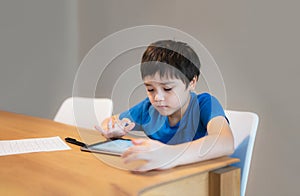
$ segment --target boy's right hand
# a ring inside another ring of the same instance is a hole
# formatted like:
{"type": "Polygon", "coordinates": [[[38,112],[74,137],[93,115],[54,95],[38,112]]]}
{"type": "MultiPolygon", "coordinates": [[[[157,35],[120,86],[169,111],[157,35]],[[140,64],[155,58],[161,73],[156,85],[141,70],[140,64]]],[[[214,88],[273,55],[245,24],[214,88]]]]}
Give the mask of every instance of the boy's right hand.
{"type": "Polygon", "coordinates": [[[118,116],[111,116],[113,117],[106,118],[101,124],[101,126],[95,126],[95,129],[99,131],[105,138],[119,138],[125,135],[134,128],[135,124],[135,123],[130,121],[128,118],[124,118],[121,120],[119,120],[118,116]]]}

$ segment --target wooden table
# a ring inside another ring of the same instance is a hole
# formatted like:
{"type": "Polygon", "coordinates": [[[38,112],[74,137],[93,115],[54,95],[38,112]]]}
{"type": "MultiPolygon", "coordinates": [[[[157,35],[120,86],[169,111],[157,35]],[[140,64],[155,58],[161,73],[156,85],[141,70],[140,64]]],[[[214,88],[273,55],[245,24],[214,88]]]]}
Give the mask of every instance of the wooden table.
{"type": "MultiPolygon", "coordinates": [[[[104,160],[121,162],[119,157],[103,155],[97,155],[86,152],[82,152],[78,146],[70,144],[72,150],[23,154],[3,156],[0,157],[0,195],[112,195],[182,195],[239,195],[239,191],[240,169],[226,166],[238,161],[238,159],[223,157],[207,161],[174,168],[169,170],[161,171],[152,171],[144,173],[134,173],[127,170],[119,169],[103,162],[104,160]]],[[[90,142],[103,140],[97,131],[78,129],[75,127],[57,123],[51,120],[44,119],[6,112],[0,110],[0,140],[7,140],[59,136],[63,139],[66,137],[72,137],[81,140],[85,136],[84,141],[90,140],[90,142]]]]}

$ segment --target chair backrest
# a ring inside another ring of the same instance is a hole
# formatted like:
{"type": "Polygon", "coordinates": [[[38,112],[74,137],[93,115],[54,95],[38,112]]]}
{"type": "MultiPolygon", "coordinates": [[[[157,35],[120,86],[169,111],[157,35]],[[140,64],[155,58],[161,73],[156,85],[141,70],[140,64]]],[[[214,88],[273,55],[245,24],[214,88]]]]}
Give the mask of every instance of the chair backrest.
{"type": "Polygon", "coordinates": [[[225,112],[230,124],[233,133],[234,139],[234,144],[235,150],[231,157],[239,158],[240,162],[232,165],[241,168],[241,196],[245,195],[251,161],[255,138],[258,125],[259,119],[257,114],[250,112],[234,111],[226,110],[225,112]]]}
{"type": "Polygon", "coordinates": [[[111,99],[103,98],[95,98],[75,97],[69,97],[63,102],[54,118],[54,121],[63,123],[79,127],[90,129],[94,128],[95,125],[99,125],[104,119],[112,115],[113,104],[111,99]]]}

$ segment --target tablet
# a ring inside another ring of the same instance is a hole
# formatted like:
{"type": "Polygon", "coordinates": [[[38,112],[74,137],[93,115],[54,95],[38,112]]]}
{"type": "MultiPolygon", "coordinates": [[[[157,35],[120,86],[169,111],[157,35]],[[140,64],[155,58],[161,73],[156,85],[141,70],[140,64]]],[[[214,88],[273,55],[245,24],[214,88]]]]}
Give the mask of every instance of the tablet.
{"type": "Polygon", "coordinates": [[[88,145],[85,147],[81,147],[81,150],[84,151],[99,153],[114,155],[118,155],[119,156],[124,152],[130,147],[133,146],[132,140],[119,138],[120,139],[109,140],[102,142],[97,143],[89,145],[88,145]]]}

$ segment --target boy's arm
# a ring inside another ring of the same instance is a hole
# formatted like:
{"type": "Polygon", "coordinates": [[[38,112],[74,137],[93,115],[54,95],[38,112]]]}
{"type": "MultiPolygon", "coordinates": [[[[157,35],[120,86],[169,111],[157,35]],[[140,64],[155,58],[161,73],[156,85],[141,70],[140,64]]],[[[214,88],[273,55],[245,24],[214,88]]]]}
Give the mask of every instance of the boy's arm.
{"type": "Polygon", "coordinates": [[[123,154],[123,156],[125,163],[134,161],[139,160],[145,160],[148,162],[146,164],[136,169],[136,171],[146,171],[154,169],[166,169],[181,165],[202,161],[226,155],[232,154],[234,150],[234,145],[232,133],[230,128],[225,118],[221,116],[218,116],[209,121],[207,128],[208,135],[200,139],[194,141],[176,145],[169,145],[163,144],[157,141],[151,140],[139,140],[135,141],[135,146],[131,148],[123,154]]]}
{"type": "Polygon", "coordinates": [[[175,161],[174,166],[180,165],[202,161],[222,156],[232,154],[234,150],[234,142],[232,132],[225,118],[220,116],[214,118],[208,123],[207,130],[208,134],[204,137],[194,141],[190,142],[190,145],[180,144],[180,148],[186,148],[186,151],[175,161]]]}

